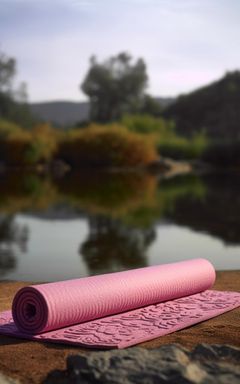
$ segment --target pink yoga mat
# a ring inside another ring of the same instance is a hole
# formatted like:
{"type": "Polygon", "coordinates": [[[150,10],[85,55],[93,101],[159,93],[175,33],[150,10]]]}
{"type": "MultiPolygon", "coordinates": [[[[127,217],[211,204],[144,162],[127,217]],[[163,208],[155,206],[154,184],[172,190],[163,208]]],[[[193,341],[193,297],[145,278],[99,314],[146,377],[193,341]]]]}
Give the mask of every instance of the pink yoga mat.
{"type": "Polygon", "coordinates": [[[204,259],[193,260],[114,273],[60,282],[36,285],[23,288],[18,291],[14,298],[11,311],[0,312],[0,334],[5,334],[25,338],[75,344],[91,347],[122,348],[129,346],[167,334],[208,319],[240,306],[240,293],[209,290],[215,281],[215,271],[210,262],[204,259]]]}

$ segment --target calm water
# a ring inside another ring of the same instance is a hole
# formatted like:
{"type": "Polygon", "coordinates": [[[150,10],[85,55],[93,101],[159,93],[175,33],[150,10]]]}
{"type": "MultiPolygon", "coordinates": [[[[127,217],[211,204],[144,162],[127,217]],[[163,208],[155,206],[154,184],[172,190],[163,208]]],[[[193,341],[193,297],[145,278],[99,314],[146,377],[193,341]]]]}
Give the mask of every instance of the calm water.
{"type": "Polygon", "coordinates": [[[240,269],[240,181],[238,175],[223,174],[202,176],[190,175],[163,180],[156,176],[143,174],[95,174],[90,172],[83,174],[69,174],[64,177],[52,179],[35,175],[9,174],[0,176],[0,279],[7,279],[37,281],[53,281],[133,268],[199,257],[204,257],[210,260],[218,270],[240,269]]]}

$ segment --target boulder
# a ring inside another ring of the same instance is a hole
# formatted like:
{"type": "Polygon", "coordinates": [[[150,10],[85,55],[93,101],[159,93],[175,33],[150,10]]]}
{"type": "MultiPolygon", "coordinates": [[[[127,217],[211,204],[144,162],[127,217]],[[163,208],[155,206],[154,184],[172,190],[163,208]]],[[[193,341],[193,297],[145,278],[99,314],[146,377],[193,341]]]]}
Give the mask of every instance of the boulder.
{"type": "Polygon", "coordinates": [[[44,381],[44,384],[87,384],[91,383],[112,384],[159,384],[163,383],[180,384],[225,384],[229,383],[234,384],[239,384],[240,380],[240,349],[225,345],[212,345],[200,344],[190,351],[179,345],[172,344],[162,346],[156,349],[149,350],[137,347],[121,350],[117,350],[94,352],[90,352],[86,355],[81,354],[68,356],[67,361],[67,367],[65,371],[56,371],[50,372],[44,381]]]}

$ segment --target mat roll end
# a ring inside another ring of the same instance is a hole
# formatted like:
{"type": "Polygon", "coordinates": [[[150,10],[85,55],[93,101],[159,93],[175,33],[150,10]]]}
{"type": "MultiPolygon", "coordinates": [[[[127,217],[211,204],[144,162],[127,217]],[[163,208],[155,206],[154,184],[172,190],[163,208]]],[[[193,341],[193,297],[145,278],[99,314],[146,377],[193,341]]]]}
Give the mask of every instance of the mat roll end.
{"type": "Polygon", "coordinates": [[[36,289],[32,286],[21,288],[18,292],[17,292],[13,300],[12,307],[12,314],[15,324],[20,331],[29,334],[38,334],[44,332],[48,319],[48,308],[45,300],[42,294],[36,289]]]}

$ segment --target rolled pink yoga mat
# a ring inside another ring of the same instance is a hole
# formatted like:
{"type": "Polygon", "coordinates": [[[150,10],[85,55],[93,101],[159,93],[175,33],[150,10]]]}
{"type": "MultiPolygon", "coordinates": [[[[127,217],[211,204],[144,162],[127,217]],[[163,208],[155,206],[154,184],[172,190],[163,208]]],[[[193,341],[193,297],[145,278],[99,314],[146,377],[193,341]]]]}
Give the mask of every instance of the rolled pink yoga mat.
{"type": "Polygon", "coordinates": [[[240,306],[240,294],[236,292],[209,291],[215,280],[215,271],[210,262],[204,259],[195,259],[189,261],[150,267],[60,282],[43,284],[26,287],[18,291],[13,300],[12,311],[0,312],[0,333],[25,338],[75,344],[92,347],[115,347],[122,348],[164,335],[218,315],[240,306]]]}

